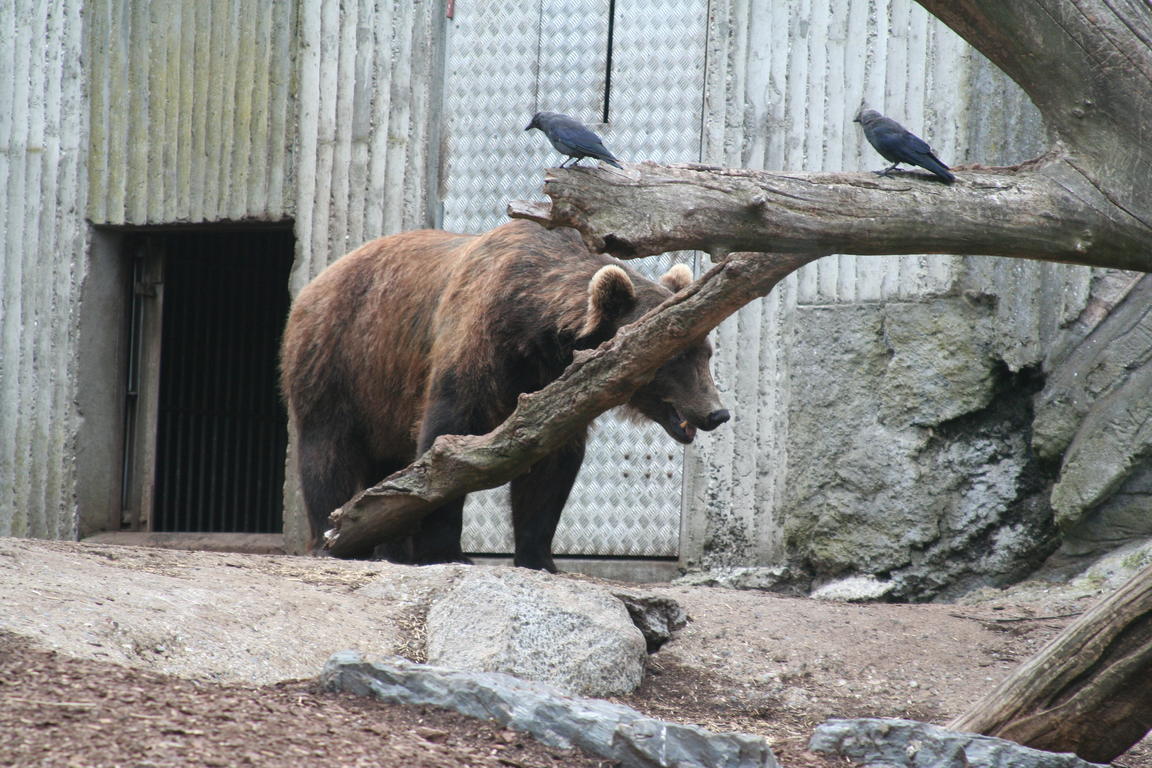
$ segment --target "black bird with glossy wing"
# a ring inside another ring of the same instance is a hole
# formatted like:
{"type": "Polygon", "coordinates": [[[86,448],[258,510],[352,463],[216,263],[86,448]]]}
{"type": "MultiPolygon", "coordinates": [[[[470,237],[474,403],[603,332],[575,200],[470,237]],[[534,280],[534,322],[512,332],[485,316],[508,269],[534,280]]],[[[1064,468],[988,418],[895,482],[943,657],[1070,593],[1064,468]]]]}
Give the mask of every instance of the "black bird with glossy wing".
{"type": "Polygon", "coordinates": [[[624,168],[615,157],[604,145],[600,137],[574,118],[563,114],[550,112],[537,112],[524,130],[536,128],[543,132],[555,149],[569,158],[558,167],[564,168],[569,162],[576,164],[584,157],[590,157],[601,160],[618,168],[624,168]]]}
{"type": "Polygon", "coordinates": [[[862,125],[867,141],[892,165],[876,173],[885,177],[901,163],[918,166],[928,170],[947,183],[952,183],[955,178],[948,167],[934,153],[930,146],[923,140],[909,131],[896,121],[882,115],[875,110],[867,109],[860,112],[853,121],[862,125]]]}

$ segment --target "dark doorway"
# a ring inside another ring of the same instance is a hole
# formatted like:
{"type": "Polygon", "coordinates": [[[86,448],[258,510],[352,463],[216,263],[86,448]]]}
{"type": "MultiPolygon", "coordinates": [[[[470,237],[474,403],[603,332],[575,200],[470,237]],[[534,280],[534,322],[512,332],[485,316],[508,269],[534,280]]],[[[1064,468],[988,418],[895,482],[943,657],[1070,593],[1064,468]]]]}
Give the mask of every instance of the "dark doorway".
{"type": "Polygon", "coordinates": [[[133,234],[134,271],[126,434],[125,509],[130,527],[157,532],[280,533],[288,421],[278,391],[278,346],[290,303],[288,282],[295,244],[290,228],[267,229],[189,230],[133,234]]]}

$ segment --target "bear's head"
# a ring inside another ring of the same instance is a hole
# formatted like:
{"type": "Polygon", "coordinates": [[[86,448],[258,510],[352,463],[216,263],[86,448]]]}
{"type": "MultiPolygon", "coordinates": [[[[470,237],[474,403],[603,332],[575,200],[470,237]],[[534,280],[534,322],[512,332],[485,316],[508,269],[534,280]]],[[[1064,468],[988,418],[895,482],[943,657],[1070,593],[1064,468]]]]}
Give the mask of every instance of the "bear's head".
{"type": "MultiPolygon", "coordinates": [[[[656,422],[675,440],[686,444],[693,442],[698,429],[709,431],[728,421],[731,415],[723,406],[710,370],[711,343],[705,338],[689,347],[659,368],[651,381],[634,393],[625,406],[626,412],[656,422]]],[[[638,286],[624,269],[617,265],[605,265],[594,274],[588,286],[588,304],[584,325],[577,338],[576,348],[591,348],[611,337],[619,326],[632,322],[672,293],[678,292],[693,281],[691,270],[683,265],[674,265],[660,280],[661,290],[654,285],[638,286]],[[642,297],[638,289],[649,288],[642,297]]]]}

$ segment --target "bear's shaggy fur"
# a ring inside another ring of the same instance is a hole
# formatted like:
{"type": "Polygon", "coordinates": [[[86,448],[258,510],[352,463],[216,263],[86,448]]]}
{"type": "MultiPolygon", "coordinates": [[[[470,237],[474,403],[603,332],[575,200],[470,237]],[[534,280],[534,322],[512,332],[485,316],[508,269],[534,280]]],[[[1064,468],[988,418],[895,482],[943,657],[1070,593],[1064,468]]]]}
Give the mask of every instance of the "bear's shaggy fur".
{"type": "MultiPolygon", "coordinates": [[[[559,377],[578,349],[593,348],[692,280],[687,267],[675,267],[656,284],[609,257],[590,253],[574,230],[549,230],[527,221],[513,221],[478,236],[421,230],[374,240],[336,261],[302,290],[292,307],[282,345],[282,386],[298,439],[298,467],[315,546],[319,544],[330,513],[360,491],[410,463],[441,434],[486,434],[513,411],[519,394],[538,390],[559,377]]],[[[555,570],[550,550],[553,534],[583,458],[584,434],[510,483],[516,565],[555,570]]],[[[697,428],[712,429],[727,420],[709,371],[710,346],[704,340],[668,363],[628,402],[631,409],[661,424],[676,440],[691,443],[697,428]]],[[[430,513],[409,539],[386,550],[391,559],[420,563],[466,561],[460,545],[463,498],[430,513]]]]}

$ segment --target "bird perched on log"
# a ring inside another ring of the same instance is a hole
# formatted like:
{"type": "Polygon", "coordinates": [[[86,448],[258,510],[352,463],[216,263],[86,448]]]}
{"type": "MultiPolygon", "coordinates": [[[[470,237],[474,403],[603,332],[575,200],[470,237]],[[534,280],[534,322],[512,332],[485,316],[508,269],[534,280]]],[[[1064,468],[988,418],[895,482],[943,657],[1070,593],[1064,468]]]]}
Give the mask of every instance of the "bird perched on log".
{"type": "Polygon", "coordinates": [[[537,112],[525,130],[536,128],[543,132],[555,149],[569,158],[558,167],[564,168],[569,162],[576,164],[584,157],[590,157],[602,160],[618,168],[623,168],[615,157],[604,145],[600,137],[574,118],[563,114],[550,112],[537,112]]]}
{"type": "Polygon", "coordinates": [[[853,121],[860,123],[868,141],[884,158],[893,164],[877,173],[885,177],[901,163],[918,166],[931,172],[947,183],[952,183],[955,178],[948,167],[935,154],[927,143],[906,129],[896,121],[882,115],[875,110],[867,109],[859,112],[853,121]]]}

